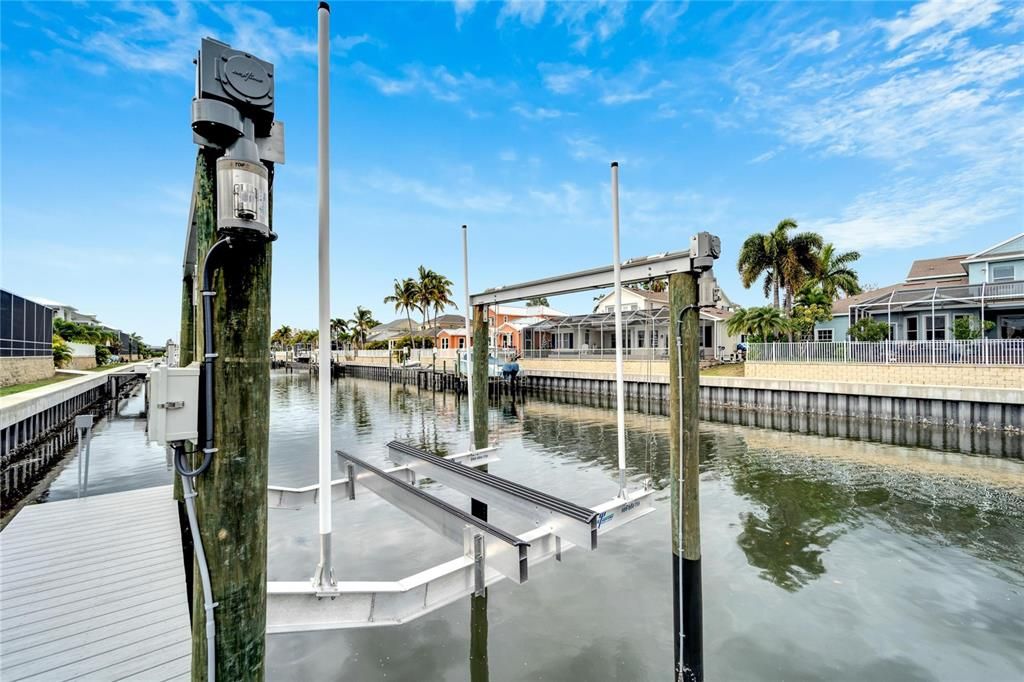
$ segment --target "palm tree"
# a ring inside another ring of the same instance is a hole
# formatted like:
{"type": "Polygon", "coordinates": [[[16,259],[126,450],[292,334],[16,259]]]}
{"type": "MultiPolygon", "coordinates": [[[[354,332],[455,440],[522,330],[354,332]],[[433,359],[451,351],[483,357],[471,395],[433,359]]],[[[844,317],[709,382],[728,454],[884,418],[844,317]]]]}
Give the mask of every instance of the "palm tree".
{"type": "Polygon", "coordinates": [[[429,270],[430,276],[428,287],[429,296],[435,317],[434,334],[434,348],[437,348],[437,338],[439,330],[436,324],[436,318],[446,307],[451,306],[457,309],[458,307],[452,298],[453,290],[452,291],[453,284],[451,280],[445,276],[429,270]]]}
{"type": "Polygon", "coordinates": [[[796,221],[788,217],[778,223],[775,229],[767,234],[756,233],[748,237],[742,245],[737,265],[743,287],[748,288],[764,275],[763,290],[766,298],[771,294],[774,308],[780,308],[780,289],[787,290],[786,309],[790,310],[792,306],[792,293],[799,290],[806,281],[817,274],[819,265],[817,255],[823,244],[822,238],[814,232],[806,232],[789,235],[790,231],[798,227],[796,221]]]}
{"type": "Polygon", "coordinates": [[[859,282],[857,273],[849,266],[860,258],[859,252],[853,251],[837,253],[833,244],[829,243],[822,247],[818,256],[818,271],[815,279],[820,286],[822,293],[830,299],[829,303],[835,300],[841,291],[844,296],[849,296],[861,293],[862,289],[859,282]]]}
{"type": "Polygon", "coordinates": [[[540,296],[542,297],[537,297],[531,298],[526,301],[526,306],[548,306],[549,304],[547,297],[540,296]]]}
{"type": "Polygon", "coordinates": [[[292,341],[293,331],[291,327],[287,325],[283,325],[273,332],[271,336],[271,343],[279,347],[287,347],[292,341]]]}
{"type": "Polygon", "coordinates": [[[413,326],[411,320],[411,311],[418,308],[418,294],[419,294],[417,282],[411,278],[406,278],[400,281],[397,279],[394,280],[394,290],[392,294],[384,298],[384,303],[393,303],[396,311],[404,310],[407,317],[409,335],[413,334],[413,326]]]}
{"type": "Polygon", "coordinates": [[[332,341],[340,346],[348,330],[348,321],[342,318],[333,318],[330,322],[330,330],[332,341]]]}
{"type": "Polygon", "coordinates": [[[791,320],[778,308],[769,306],[742,309],[734,313],[727,322],[727,330],[730,335],[745,334],[755,341],[764,341],[775,340],[792,332],[791,320]]]}
{"type": "Polygon", "coordinates": [[[348,325],[354,340],[360,348],[365,343],[369,330],[378,324],[376,320],[373,319],[371,311],[361,306],[357,306],[354,316],[348,325]]]}
{"type": "Polygon", "coordinates": [[[421,265],[418,268],[418,277],[416,293],[417,306],[422,313],[423,319],[421,330],[425,330],[427,326],[427,319],[428,313],[433,303],[432,292],[432,280],[437,274],[421,265]]]}

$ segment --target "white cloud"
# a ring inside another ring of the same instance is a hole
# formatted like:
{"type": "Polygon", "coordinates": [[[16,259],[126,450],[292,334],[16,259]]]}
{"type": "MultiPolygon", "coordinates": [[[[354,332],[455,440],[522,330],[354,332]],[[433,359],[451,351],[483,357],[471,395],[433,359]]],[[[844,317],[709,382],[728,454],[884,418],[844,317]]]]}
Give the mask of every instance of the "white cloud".
{"type": "Polygon", "coordinates": [[[866,192],[858,196],[835,217],[815,222],[815,229],[842,248],[864,249],[905,248],[946,241],[990,223],[1020,213],[1024,192],[1010,177],[994,185],[989,174],[966,171],[943,176],[935,180],[902,179],[890,186],[866,192]]]}
{"type": "Polygon", "coordinates": [[[915,5],[908,11],[902,12],[894,19],[877,23],[888,34],[887,47],[894,50],[907,40],[933,29],[942,28],[954,33],[961,33],[971,29],[988,24],[994,14],[1003,8],[997,0],[926,0],[915,5]]]}
{"type": "Polygon", "coordinates": [[[594,1],[567,2],[559,4],[555,22],[565,26],[570,35],[575,38],[572,48],[585,53],[595,38],[601,43],[606,42],[624,27],[627,3],[619,0],[598,0],[594,1]]]}
{"type": "Polygon", "coordinates": [[[476,0],[454,0],[455,24],[457,29],[460,29],[464,19],[474,11],[476,4],[476,0]]]}
{"type": "Polygon", "coordinates": [[[541,107],[531,107],[520,104],[511,107],[511,111],[529,120],[544,120],[558,118],[563,116],[563,112],[559,110],[541,107]]]}
{"type": "Polygon", "coordinates": [[[770,160],[773,158],[785,148],[779,146],[767,151],[752,158],[748,162],[748,164],[756,165],[770,160]]]}
{"type": "Polygon", "coordinates": [[[501,27],[507,20],[517,20],[527,27],[535,27],[543,18],[546,7],[545,0],[506,0],[498,15],[497,25],[501,27]]]}
{"type": "Polygon", "coordinates": [[[835,50],[839,47],[840,39],[840,32],[834,29],[820,35],[803,35],[794,37],[790,47],[793,54],[814,53],[829,53],[835,50]]]}
{"type": "Polygon", "coordinates": [[[642,162],[638,157],[625,155],[615,150],[610,150],[603,146],[594,136],[581,134],[565,136],[564,141],[568,148],[571,158],[578,161],[592,161],[606,163],[617,160],[621,165],[638,164],[642,162]]]}
{"type": "Polygon", "coordinates": [[[545,87],[550,91],[557,94],[567,94],[575,92],[590,79],[592,72],[588,67],[569,64],[540,63],[538,67],[545,87]]]}
{"type": "Polygon", "coordinates": [[[678,21],[687,10],[689,5],[689,1],[656,0],[644,12],[641,18],[641,23],[649,30],[665,38],[674,33],[678,25],[678,21]]]}
{"type": "Polygon", "coordinates": [[[346,54],[354,48],[362,44],[370,44],[375,41],[366,33],[360,35],[344,36],[336,36],[332,39],[331,44],[334,51],[342,54],[346,54]]]}
{"type": "MultiPolygon", "coordinates": [[[[1018,39],[999,39],[999,32],[982,34],[971,30],[1000,25],[1006,14],[996,2],[922,2],[888,22],[877,22],[865,31],[844,31],[843,41],[821,40],[799,60],[783,47],[793,38],[757,51],[758,35],[738,47],[741,55],[727,77],[737,96],[732,110],[745,127],[776,132],[786,146],[800,147],[819,157],[855,157],[874,164],[876,180],[815,228],[844,246],[856,248],[908,247],[926,240],[947,240],[987,223],[1020,214],[1024,201],[1024,93],[1020,87],[1024,47],[1018,39]]],[[[750,163],[766,162],[777,150],[753,158],[750,163]]]]}
{"type": "Polygon", "coordinates": [[[379,169],[369,173],[364,182],[370,189],[413,199],[424,204],[445,210],[456,211],[471,211],[489,213],[507,211],[514,208],[516,201],[513,195],[502,190],[476,186],[466,172],[458,175],[452,183],[431,184],[416,178],[407,177],[391,172],[379,169]]]}
{"type": "MultiPolygon", "coordinates": [[[[194,73],[193,58],[202,37],[213,35],[220,36],[234,48],[252,53],[262,59],[278,64],[289,58],[315,58],[316,46],[313,30],[301,31],[279,25],[272,15],[262,10],[237,4],[213,4],[207,5],[226,27],[211,28],[200,23],[193,4],[180,1],[172,3],[117,3],[107,12],[89,17],[96,29],[90,33],[61,25],[59,17],[51,17],[42,32],[72,55],[78,55],[72,60],[79,68],[101,74],[107,65],[130,71],[173,75],[191,79],[194,73]]],[[[335,37],[335,47],[345,50],[370,40],[368,36],[335,37]]]]}
{"type": "Polygon", "coordinates": [[[505,149],[500,151],[498,157],[500,161],[509,163],[517,161],[519,157],[517,152],[513,149],[505,149]]]}
{"type": "Polygon", "coordinates": [[[437,66],[429,68],[414,64],[403,65],[400,69],[401,74],[397,76],[388,76],[362,63],[355,65],[354,69],[361,74],[384,95],[391,96],[422,92],[439,101],[448,102],[458,102],[471,92],[482,91],[501,92],[502,88],[498,87],[493,80],[476,76],[471,73],[453,74],[445,66],[437,66]]]}
{"type": "Polygon", "coordinates": [[[678,111],[674,107],[667,103],[660,103],[653,117],[656,119],[670,119],[674,118],[678,115],[678,111]]]}

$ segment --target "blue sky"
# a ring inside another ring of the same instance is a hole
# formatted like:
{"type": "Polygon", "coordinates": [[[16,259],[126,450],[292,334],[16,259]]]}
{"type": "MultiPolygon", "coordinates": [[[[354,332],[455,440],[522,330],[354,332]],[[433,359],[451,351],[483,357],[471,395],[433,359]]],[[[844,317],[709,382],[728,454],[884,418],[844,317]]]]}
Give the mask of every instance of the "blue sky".
{"type": "MultiPolygon", "coordinates": [[[[740,288],[734,262],[742,239],[789,216],[843,247],[862,250],[861,281],[882,285],[902,279],[912,259],[974,251],[1019,232],[1024,218],[1024,3],[972,2],[770,4],[576,2],[334,3],[332,19],[332,311],[342,317],[363,303],[384,320],[396,317],[382,302],[394,278],[412,274],[420,263],[449,275],[462,293],[459,224],[470,224],[473,290],[608,263],[611,259],[609,161],[621,161],[622,257],[686,248],[689,235],[704,228],[721,236],[724,254],[716,271],[728,295],[743,304],[760,304],[760,292],[740,288]]],[[[189,127],[193,52],[206,34],[276,63],[277,115],[287,127],[287,162],[276,174],[273,323],[313,328],[316,318],[315,3],[2,3],[2,285],[20,294],[64,301],[156,343],[177,335],[181,259],[195,154],[189,127]]],[[[583,312],[592,297],[584,294],[551,301],[569,312],[583,312]]]]}

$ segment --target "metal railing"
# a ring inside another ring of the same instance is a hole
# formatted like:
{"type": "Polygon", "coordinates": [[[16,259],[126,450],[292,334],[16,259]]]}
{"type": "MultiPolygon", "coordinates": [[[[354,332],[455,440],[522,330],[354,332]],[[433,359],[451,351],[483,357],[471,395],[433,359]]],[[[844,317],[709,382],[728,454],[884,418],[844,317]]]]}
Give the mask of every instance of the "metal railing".
{"type": "Polygon", "coordinates": [[[979,339],[942,341],[820,342],[811,341],[801,342],[751,343],[748,348],[746,360],[750,362],[839,363],[975,365],[1024,365],[1024,339],[979,339]]]}

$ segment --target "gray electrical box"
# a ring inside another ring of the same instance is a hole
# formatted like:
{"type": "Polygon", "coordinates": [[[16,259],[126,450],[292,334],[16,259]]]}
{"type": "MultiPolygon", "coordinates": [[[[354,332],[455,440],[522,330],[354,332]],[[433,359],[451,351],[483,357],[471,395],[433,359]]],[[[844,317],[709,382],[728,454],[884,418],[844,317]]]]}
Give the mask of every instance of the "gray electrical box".
{"type": "Polygon", "coordinates": [[[161,365],[153,367],[148,376],[148,392],[149,400],[147,418],[147,429],[148,439],[162,445],[170,443],[189,440],[193,441],[198,438],[199,363],[193,363],[186,367],[170,367],[161,365]]]}
{"type": "Polygon", "coordinates": [[[270,137],[274,117],[274,68],[271,63],[261,60],[248,53],[234,49],[222,42],[209,38],[203,38],[197,64],[197,100],[216,100],[233,105],[242,115],[254,121],[256,137],[270,137]]]}

